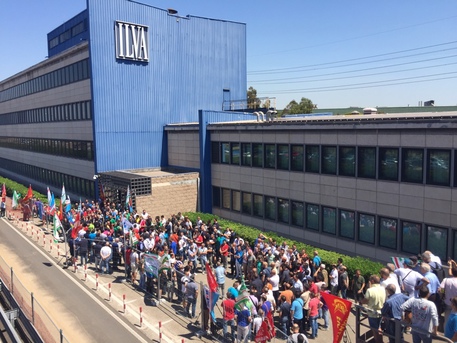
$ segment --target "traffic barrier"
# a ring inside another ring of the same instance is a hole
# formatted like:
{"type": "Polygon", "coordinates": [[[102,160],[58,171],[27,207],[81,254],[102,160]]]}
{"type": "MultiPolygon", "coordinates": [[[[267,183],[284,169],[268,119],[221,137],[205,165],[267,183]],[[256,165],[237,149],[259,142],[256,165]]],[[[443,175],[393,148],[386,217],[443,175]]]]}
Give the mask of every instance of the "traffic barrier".
{"type": "Polygon", "coordinates": [[[142,307],[139,307],[140,317],[140,327],[142,327],[143,318],[142,315],[142,307]]]}
{"type": "Polygon", "coordinates": [[[112,292],[111,287],[111,283],[108,284],[109,296],[109,301],[111,301],[112,292]]]}
{"type": "Polygon", "coordinates": [[[126,296],[127,295],[123,294],[123,312],[125,315],[126,311],[126,304],[125,299],[126,301],[126,296]]]}
{"type": "Polygon", "coordinates": [[[99,282],[98,281],[99,275],[100,274],[96,273],[96,289],[94,290],[98,290],[98,284],[99,282]]]}

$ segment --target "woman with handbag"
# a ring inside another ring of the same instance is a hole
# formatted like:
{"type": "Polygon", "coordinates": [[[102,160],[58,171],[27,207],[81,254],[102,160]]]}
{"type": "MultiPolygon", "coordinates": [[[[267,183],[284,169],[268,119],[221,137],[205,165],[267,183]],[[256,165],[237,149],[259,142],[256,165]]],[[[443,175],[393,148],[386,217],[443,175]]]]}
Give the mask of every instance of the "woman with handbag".
{"type": "Polygon", "coordinates": [[[444,300],[444,304],[445,324],[448,319],[452,309],[451,303],[451,299],[457,296],[457,263],[449,259],[448,263],[449,267],[449,277],[443,279],[441,283],[439,288],[439,292],[444,300]]]}

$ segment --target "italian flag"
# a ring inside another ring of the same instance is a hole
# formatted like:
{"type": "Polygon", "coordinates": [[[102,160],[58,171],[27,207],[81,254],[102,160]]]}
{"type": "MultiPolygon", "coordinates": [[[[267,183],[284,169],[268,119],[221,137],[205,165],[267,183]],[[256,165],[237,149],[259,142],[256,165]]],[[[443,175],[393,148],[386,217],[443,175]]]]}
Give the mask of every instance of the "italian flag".
{"type": "Polygon", "coordinates": [[[53,232],[54,242],[56,243],[60,241],[60,238],[59,231],[63,230],[62,229],[62,224],[57,214],[54,214],[53,227],[53,232]]]}

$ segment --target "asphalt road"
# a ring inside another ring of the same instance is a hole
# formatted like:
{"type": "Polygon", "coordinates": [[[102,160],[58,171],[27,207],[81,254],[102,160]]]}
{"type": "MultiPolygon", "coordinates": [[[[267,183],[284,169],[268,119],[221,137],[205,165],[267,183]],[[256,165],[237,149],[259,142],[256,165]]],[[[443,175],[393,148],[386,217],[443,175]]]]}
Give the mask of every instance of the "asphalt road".
{"type": "MultiPolygon", "coordinates": [[[[57,325],[62,329],[65,337],[72,342],[145,342],[150,341],[138,330],[133,329],[131,324],[126,321],[123,316],[104,303],[103,299],[81,286],[73,273],[60,267],[52,258],[6,221],[0,219],[0,256],[12,267],[14,272],[26,288],[33,291],[35,297],[57,325]]],[[[17,282],[15,288],[21,287],[17,282]]]]}

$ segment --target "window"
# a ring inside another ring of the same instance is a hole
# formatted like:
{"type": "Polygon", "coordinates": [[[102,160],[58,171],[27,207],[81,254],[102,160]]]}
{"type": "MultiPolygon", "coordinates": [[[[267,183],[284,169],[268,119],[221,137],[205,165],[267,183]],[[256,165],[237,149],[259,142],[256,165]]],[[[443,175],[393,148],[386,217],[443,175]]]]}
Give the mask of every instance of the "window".
{"type": "Polygon", "coordinates": [[[279,222],[289,224],[289,200],[285,199],[278,199],[278,220],[279,222]]]}
{"type": "Polygon", "coordinates": [[[264,167],[267,168],[273,168],[273,170],[276,166],[276,162],[275,155],[276,155],[275,150],[275,145],[273,144],[265,144],[265,163],[264,167]]]}
{"type": "Polygon", "coordinates": [[[449,150],[428,150],[427,159],[427,184],[449,186],[450,182],[450,159],[451,154],[449,150]]]}
{"type": "Polygon", "coordinates": [[[440,257],[442,261],[447,261],[448,256],[447,252],[448,230],[449,229],[430,226],[427,225],[427,233],[426,250],[430,251],[434,254],[440,257]]]}
{"type": "Polygon", "coordinates": [[[238,143],[231,143],[231,163],[237,165],[241,164],[240,163],[240,144],[238,143]]]}
{"type": "Polygon", "coordinates": [[[355,176],[355,147],[340,147],[339,150],[339,175],[346,176],[355,176]]]}
{"type": "Polygon", "coordinates": [[[252,146],[252,152],[253,156],[252,163],[253,167],[263,167],[263,145],[260,143],[253,143],[252,146]]]}
{"type": "Polygon", "coordinates": [[[398,168],[399,152],[397,148],[379,148],[379,171],[378,178],[382,180],[387,180],[398,181],[398,168]]]}
{"type": "Polygon", "coordinates": [[[363,214],[359,214],[358,227],[358,240],[362,242],[373,244],[375,243],[375,218],[373,215],[363,214]]]}
{"type": "Polygon", "coordinates": [[[384,218],[380,217],[379,220],[379,245],[383,247],[392,249],[397,250],[397,220],[389,218],[384,218]]]}
{"type": "Polygon", "coordinates": [[[263,217],[263,199],[262,195],[254,194],[253,197],[253,212],[254,216],[263,217]]]}
{"type": "Polygon", "coordinates": [[[245,166],[251,166],[252,161],[251,148],[251,144],[249,143],[242,143],[241,145],[242,155],[241,160],[241,164],[245,166]]]}
{"type": "Polygon", "coordinates": [[[278,169],[287,170],[289,170],[289,145],[279,144],[277,148],[277,153],[278,169]]]}
{"type": "Polygon", "coordinates": [[[402,251],[407,253],[416,254],[421,251],[421,241],[420,237],[421,233],[421,225],[422,224],[404,221],[402,223],[402,229],[401,234],[402,238],[401,240],[402,244],[401,249],[402,251]]]}
{"type": "Polygon", "coordinates": [[[334,208],[324,207],[323,208],[322,218],[323,232],[335,235],[336,233],[336,211],[334,208]]]}
{"type": "Polygon", "coordinates": [[[402,149],[402,182],[423,183],[423,156],[424,154],[423,149],[402,149]]]}
{"type": "Polygon", "coordinates": [[[320,157],[319,146],[306,146],[306,163],[305,168],[306,172],[308,172],[319,173],[320,159],[320,157]]]}
{"type": "Polygon", "coordinates": [[[318,231],[319,229],[319,217],[320,219],[319,212],[319,205],[307,204],[306,207],[306,228],[318,231]]]}
{"type": "Polygon", "coordinates": [[[321,156],[322,173],[336,175],[337,164],[336,163],[336,157],[337,152],[336,147],[332,146],[323,146],[322,149],[322,158],[321,156]]]}
{"type": "Polygon", "coordinates": [[[341,210],[340,211],[340,236],[345,238],[354,239],[355,235],[354,233],[355,229],[355,213],[351,211],[341,210]]]}
{"type": "Polygon", "coordinates": [[[359,177],[364,178],[372,178],[372,179],[376,178],[376,148],[372,147],[358,147],[358,159],[357,164],[358,168],[357,172],[359,177]]]}
{"type": "Polygon", "coordinates": [[[231,193],[229,189],[222,189],[222,208],[226,209],[230,209],[231,207],[231,193]]]}
{"type": "Polygon", "coordinates": [[[300,227],[303,227],[304,223],[304,207],[303,202],[293,201],[291,201],[291,211],[292,209],[291,217],[291,221],[292,225],[300,227]]]}
{"type": "Polygon", "coordinates": [[[212,158],[211,162],[214,163],[220,163],[220,155],[219,142],[212,142],[211,145],[211,158],[212,158]]]}
{"type": "Polygon", "coordinates": [[[265,196],[265,218],[271,220],[276,221],[276,201],[275,197],[273,197],[265,196]]]}
{"type": "Polygon", "coordinates": [[[232,210],[235,211],[240,212],[241,210],[241,201],[240,197],[241,195],[240,191],[238,191],[232,190],[232,210]]]}
{"type": "Polygon", "coordinates": [[[221,143],[221,163],[228,164],[230,163],[230,143],[221,143]]]}
{"type": "Polygon", "coordinates": [[[292,145],[291,148],[291,170],[294,171],[298,171],[302,172],[304,169],[304,149],[303,145],[292,145]]]}
{"type": "Polygon", "coordinates": [[[243,213],[251,215],[252,213],[252,197],[251,193],[247,193],[243,192],[242,195],[242,211],[243,213]]]}

